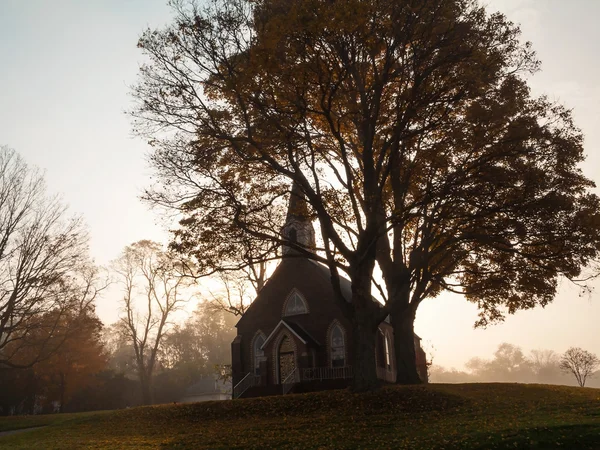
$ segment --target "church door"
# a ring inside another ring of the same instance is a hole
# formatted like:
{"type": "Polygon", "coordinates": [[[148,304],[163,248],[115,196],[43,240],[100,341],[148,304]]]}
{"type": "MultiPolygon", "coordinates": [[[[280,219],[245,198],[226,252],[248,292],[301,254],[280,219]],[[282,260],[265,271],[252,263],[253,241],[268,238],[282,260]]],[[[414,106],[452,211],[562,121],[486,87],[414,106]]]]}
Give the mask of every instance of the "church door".
{"type": "Polygon", "coordinates": [[[291,339],[286,335],[281,342],[279,348],[279,381],[280,385],[295,368],[295,357],[293,345],[291,339]]]}

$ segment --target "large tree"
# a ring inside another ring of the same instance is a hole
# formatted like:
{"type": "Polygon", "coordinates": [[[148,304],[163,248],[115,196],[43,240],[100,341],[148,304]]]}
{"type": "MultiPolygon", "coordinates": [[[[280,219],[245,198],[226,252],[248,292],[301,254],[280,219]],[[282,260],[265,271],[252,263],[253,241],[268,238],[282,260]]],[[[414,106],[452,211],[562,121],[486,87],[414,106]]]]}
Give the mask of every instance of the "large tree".
{"type": "Polygon", "coordinates": [[[28,165],[15,151],[5,147],[0,147],[0,367],[25,368],[51,356],[76,327],[71,327],[67,330],[64,326],[66,318],[86,314],[99,294],[107,285],[99,275],[99,270],[88,260],[87,233],[81,219],[77,217],[70,217],[66,208],[57,196],[52,196],[47,193],[44,179],[40,171],[28,165]]]}
{"type": "Polygon", "coordinates": [[[445,289],[462,293],[480,308],[479,326],[502,319],[504,313],[546,304],[554,298],[558,276],[573,278],[600,251],[599,199],[589,191],[594,186],[578,169],[583,159],[582,137],[566,108],[530,94],[525,78],[540,66],[529,44],[521,43],[519,29],[500,14],[489,15],[475,0],[417,0],[409,2],[390,0],[216,0],[201,9],[195,2],[174,1],[175,23],[162,30],[146,30],[138,44],[148,58],[132,94],[138,98],[136,132],[150,137],[159,183],[154,192],[184,214],[182,229],[195,231],[225,225],[249,238],[296,247],[299,253],[329,265],[340,305],[353,318],[354,388],[366,390],[376,385],[374,342],[378,323],[389,314],[394,327],[398,382],[418,382],[414,350],[413,325],[419,303],[445,289]],[[281,206],[292,182],[300,187],[320,230],[320,242],[315,252],[288,241],[281,235],[281,206]],[[344,303],[339,287],[340,271],[352,281],[352,303],[344,303]],[[377,285],[384,301],[383,307],[372,301],[372,288],[377,285]],[[373,283],[379,271],[384,283],[373,283]]]}

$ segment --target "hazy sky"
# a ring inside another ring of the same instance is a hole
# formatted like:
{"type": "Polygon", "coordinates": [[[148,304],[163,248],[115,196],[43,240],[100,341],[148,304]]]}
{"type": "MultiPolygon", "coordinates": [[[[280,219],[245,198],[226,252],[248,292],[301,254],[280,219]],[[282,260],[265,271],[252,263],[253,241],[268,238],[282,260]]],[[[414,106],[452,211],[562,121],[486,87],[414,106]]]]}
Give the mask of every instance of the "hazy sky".
{"type": "MultiPolygon", "coordinates": [[[[149,171],[145,163],[146,144],[131,136],[129,119],[123,112],[129,107],[128,86],[135,82],[141,54],[136,47],[137,38],[144,28],[160,26],[169,21],[170,13],[165,0],[0,0],[0,144],[15,148],[29,163],[45,169],[50,191],[62,193],[71,210],[84,215],[91,232],[91,253],[98,263],[105,264],[116,257],[125,245],[144,238],[166,241],[167,236],[157,216],[137,199],[149,181],[149,171]]],[[[600,184],[600,50],[600,28],[596,25],[600,12],[600,0],[487,0],[488,10],[501,10],[522,27],[524,39],[532,41],[543,63],[541,72],[530,81],[535,93],[547,95],[573,109],[576,122],[585,133],[588,158],[584,168],[586,174],[600,184]]],[[[551,348],[560,352],[571,346],[580,346],[600,354],[600,292],[581,298],[577,289],[564,282],[555,302],[547,308],[518,313],[503,324],[483,330],[472,330],[477,310],[458,296],[448,295],[424,302],[419,311],[416,327],[426,346],[434,348],[434,363],[459,367],[471,356],[488,356],[504,341],[520,345],[525,349],[551,348]]],[[[116,319],[118,294],[114,292],[98,304],[99,315],[108,324],[116,319]]]]}

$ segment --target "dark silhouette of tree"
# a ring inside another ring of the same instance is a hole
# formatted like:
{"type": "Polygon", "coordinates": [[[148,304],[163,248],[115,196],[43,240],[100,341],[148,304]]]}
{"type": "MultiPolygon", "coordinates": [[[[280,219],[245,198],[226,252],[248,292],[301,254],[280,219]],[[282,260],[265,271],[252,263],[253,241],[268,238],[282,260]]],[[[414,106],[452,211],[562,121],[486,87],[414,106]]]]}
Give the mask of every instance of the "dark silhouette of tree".
{"type": "MultiPolygon", "coordinates": [[[[34,373],[40,387],[47,401],[55,401],[59,403],[58,412],[64,412],[74,394],[79,391],[96,384],[95,375],[102,371],[106,366],[107,362],[101,338],[102,324],[91,309],[86,314],[71,316],[66,315],[61,318],[62,326],[68,335],[66,339],[61,336],[54,336],[54,339],[60,339],[63,343],[51,356],[33,366],[34,373]]],[[[53,322],[57,321],[50,312],[45,319],[53,322]]],[[[40,342],[46,342],[49,338],[45,336],[40,336],[40,342]]]]}
{"type": "Polygon", "coordinates": [[[121,256],[114,264],[114,268],[119,277],[124,289],[123,305],[124,315],[118,328],[134,349],[136,369],[140,382],[144,404],[151,404],[153,400],[152,380],[157,360],[159,349],[170,326],[173,314],[181,307],[186,300],[183,292],[187,284],[186,278],[181,276],[181,264],[154,242],[143,240],[126,247],[121,256]]]}
{"type": "Polygon", "coordinates": [[[64,327],[65,319],[80,315],[84,317],[90,306],[107,284],[99,275],[99,270],[90,263],[87,254],[87,234],[80,218],[67,216],[67,210],[58,197],[48,196],[42,174],[34,168],[29,167],[15,151],[1,146],[0,151],[0,367],[27,368],[50,356],[57,351],[68,336],[64,327]],[[40,336],[44,336],[44,341],[40,342],[40,336]]]}
{"type": "Polygon", "coordinates": [[[577,347],[571,347],[560,357],[559,367],[563,372],[573,374],[580,387],[584,387],[587,379],[592,376],[594,372],[600,365],[600,359],[594,354],[577,347]]]}
{"type": "Polygon", "coordinates": [[[198,246],[221,244],[220,226],[246,239],[293,247],[301,254],[328,265],[339,303],[353,321],[354,389],[363,390],[377,386],[374,344],[378,324],[389,314],[394,327],[398,382],[419,383],[415,360],[413,325],[420,302],[445,290],[461,293],[480,308],[480,327],[502,319],[504,314],[549,303],[554,297],[558,276],[574,279],[600,250],[599,200],[578,167],[584,158],[581,132],[574,126],[569,110],[544,98],[532,98],[525,79],[540,66],[529,44],[520,43],[520,30],[500,14],[487,15],[475,0],[421,0],[414,2],[359,0],[340,1],[304,0],[219,0],[202,8],[194,2],[176,1],[174,24],[162,30],[146,30],[137,44],[148,58],[132,94],[137,98],[135,132],[150,139],[153,150],[151,161],[159,176],[154,197],[182,213],[181,233],[202,237],[198,246]],[[293,182],[302,190],[321,235],[316,252],[284,239],[281,233],[281,208],[293,182]],[[350,277],[353,292],[350,305],[343,300],[338,282],[341,271],[350,277]],[[382,308],[371,300],[374,285],[386,302],[382,308]],[[376,267],[382,274],[384,285],[372,284],[376,267]]]}

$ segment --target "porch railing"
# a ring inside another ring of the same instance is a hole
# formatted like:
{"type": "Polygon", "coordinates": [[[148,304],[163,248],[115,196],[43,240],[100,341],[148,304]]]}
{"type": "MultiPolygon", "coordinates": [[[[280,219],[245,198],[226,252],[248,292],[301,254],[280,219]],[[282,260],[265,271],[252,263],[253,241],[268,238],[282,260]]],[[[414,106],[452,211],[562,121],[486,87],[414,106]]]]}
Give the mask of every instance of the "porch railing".
{"type": "MultiPolygon", "coordinates": [[[[284,395],[290,391],[295,384],[303,382],[317,381],[339,379],[347,379],[352,378],[353,374],[352,366],[346,366],[342,367],[337,367],[299,368],[295,368],[282,382],[282,391],[284,395]]],[[[247,390],[251,387],[256,386],[260,384],[260,377],[255,376],[253,372],[249,372],[242,380],[235,385],[232,396],[234,399],[238,398],[247,390]]],[[[380,375],[378,369],[378,376],[380,375]]]]}
{"type": "Polygon", "coordinates": [[[260,378],[255,376],[252,372],[249,372],[241,381],[237,383],[233,389],[233,399],[238,398],[248,389],[253,386],[257,385],[260,378]]]}
{"type": "Polygon", "coordinates": [[[352,378],[353,375],[352,366],[345,366],[343,367],[330,367],[310,368],[306,368],[302,369],[301,377],[301,381],[329,380],[334,379],[345,379],[352,378]]]}
{"type": "Polygon", "coordinates": [[[291,389],[294,385],[300,382],[300,375],[297,368],[293,368],[295,369],[283,380],[282,385],[282,391],[283,395],[287,394],[291,389]]]}

